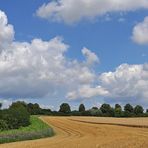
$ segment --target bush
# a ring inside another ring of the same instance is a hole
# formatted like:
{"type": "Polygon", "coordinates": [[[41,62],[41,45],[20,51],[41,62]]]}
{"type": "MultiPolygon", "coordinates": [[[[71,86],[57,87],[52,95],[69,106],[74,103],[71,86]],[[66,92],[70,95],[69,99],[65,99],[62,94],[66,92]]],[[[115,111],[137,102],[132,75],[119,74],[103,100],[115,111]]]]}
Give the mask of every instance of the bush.
{"type": "Polygon", "coordinates": [[[16,108],[17,107],[13,107],[7,110],[4,110],[2,113],[2,118],[7,124],[9,129],[17,129],[22,126],[25,127],[23,126],[28,126],[30,123],[30,115],[27,110],[24,106],[19,106],[16,108]]]}
{"type": "Polygon", "coordinates": [[[81,113],[83,117],[84,116],[91,116],[91,112],[88,110],[85,111],[81,113]]]}
{"type": "Polygon", "coordinates": [[[74,116],[81,116],[81,112],[75,110],[71,112],[71,115],[74,116]]]}
{"type": "Polygon", "coordinates": [[[2,120],[0,120],[0,131],[7,130],[8,129],[8,125],[7,125],[6,121],[2,120]]]}

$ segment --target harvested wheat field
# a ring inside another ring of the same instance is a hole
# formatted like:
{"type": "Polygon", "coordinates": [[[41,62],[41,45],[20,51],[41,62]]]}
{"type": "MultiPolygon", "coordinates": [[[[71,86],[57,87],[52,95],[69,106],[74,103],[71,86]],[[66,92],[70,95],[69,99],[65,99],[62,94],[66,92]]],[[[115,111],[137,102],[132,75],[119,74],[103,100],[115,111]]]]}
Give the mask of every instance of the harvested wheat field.
{"type": "Polygon", "coordinates": [[[109,118],[87,117],[41,117],[42,120],[51,125],[54,129],[56,133],[54,137],[43,139],[22,142],[18,142],[0,145],[0,148],[127,148],[148,148],[148,118],[143,118],[121,119],[109,118]]]}

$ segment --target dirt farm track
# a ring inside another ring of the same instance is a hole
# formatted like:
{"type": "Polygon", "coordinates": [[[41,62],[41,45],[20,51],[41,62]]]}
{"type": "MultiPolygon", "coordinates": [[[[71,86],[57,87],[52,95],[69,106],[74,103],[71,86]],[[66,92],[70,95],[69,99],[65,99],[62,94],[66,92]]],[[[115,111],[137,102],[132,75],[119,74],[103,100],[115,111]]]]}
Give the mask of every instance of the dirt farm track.
{"type": "Polygon", "coordinates": [[[142,118],[122,119],[108,118],[86,117],[40,117],[41,119],[53,127],[55,132],[56,132],[56,135],[50,138],[29,141],[17,142],[6,144],[2,144],[1,143],[0,148],[148,148],[148,118],[142,118]]]}

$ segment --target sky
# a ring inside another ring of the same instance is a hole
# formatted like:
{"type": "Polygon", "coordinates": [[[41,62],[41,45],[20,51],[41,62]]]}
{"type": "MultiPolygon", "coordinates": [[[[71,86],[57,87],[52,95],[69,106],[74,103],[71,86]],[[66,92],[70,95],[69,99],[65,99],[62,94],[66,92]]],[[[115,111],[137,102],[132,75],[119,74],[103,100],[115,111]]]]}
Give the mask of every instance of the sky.
{"type": "Polygon", "coordinates": [[[45,108],[50,108],[54,110],[58,110],[60,104],[67,101],[73,109],[77,109],[80,103],[84,103],[87,108],[94,106],[99,106],[103,103],[109,103],[113,105],[118,102],[122,105],[129,103],[134,105],[139,104],[148,109],[148,20],[148,0],[126,0],[124,1],[118,0],[33,0],[19,1],[21,0],[1,0],[0,3],[0,101],[3,103],[3,107],[8,107],[12,101],[22,100],[27,102],[38,103],[45,108]]]}

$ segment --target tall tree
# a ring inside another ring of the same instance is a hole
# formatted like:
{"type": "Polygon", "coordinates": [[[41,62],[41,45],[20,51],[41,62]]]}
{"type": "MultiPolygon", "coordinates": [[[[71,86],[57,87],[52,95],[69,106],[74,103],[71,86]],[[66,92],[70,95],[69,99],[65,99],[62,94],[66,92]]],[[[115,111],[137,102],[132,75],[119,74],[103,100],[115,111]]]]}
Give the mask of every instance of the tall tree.
{"type": "Polygon", "coordinates": [[[133,113],[134,110],[132,105],[128,104],[127,103],[124,107],[124,111],[131,113],[133,113]]]}
{"type": "Polygon", "coordinates": [[[85,108],[84,104],[80,104],[79,108],[79,112],[84,112],[85,110],[85,108]]]}
{"type": "Polygon", "coordinates": [[[68,103],[64,103],[60,105],[60,107],[59,112],[66,113],[70,113],[71,111],[70,107],[68,103]]]}
{"type": "Polygon", "coordinates": [[[126,104],[124,107],[124,114],[126,117],[133,116],[134,110],[133,106],[129,104],[126,104]]]}
{"type": "Polygon", "coordinates": [[[40,105],[36,103],[34,104],[31,103],[27,104],[27,109],[30,114],[35,115],[40,114],[41,110],[40,106],[38,106],[40,105]]]}
{"type": "Polygon", "coordinates": [[[142,106],[138,105],[134,108],[134,112],[136,115],[143,114],[144,109],[143,108],[142,106]]]}
{"type": "Polygon", "coordinates": [[[115,104],[115,109],[120,108],[121,108],[121,105],[117,104],[115,104]]]}
{"type": "Polygon", "coordinates": [[[105,116],[114,116],[114,112],[113,108],[110,108],[112,107],[108,104],[102,104],[102,107],[101,105],[100,109],[105,116]]]}
{"type": "Polygon", "coordinates": [[[122,108],[119,104],[115,104],[115,108],[114,111],[115,117],[121,117],[122,115],[122,108]]]}

